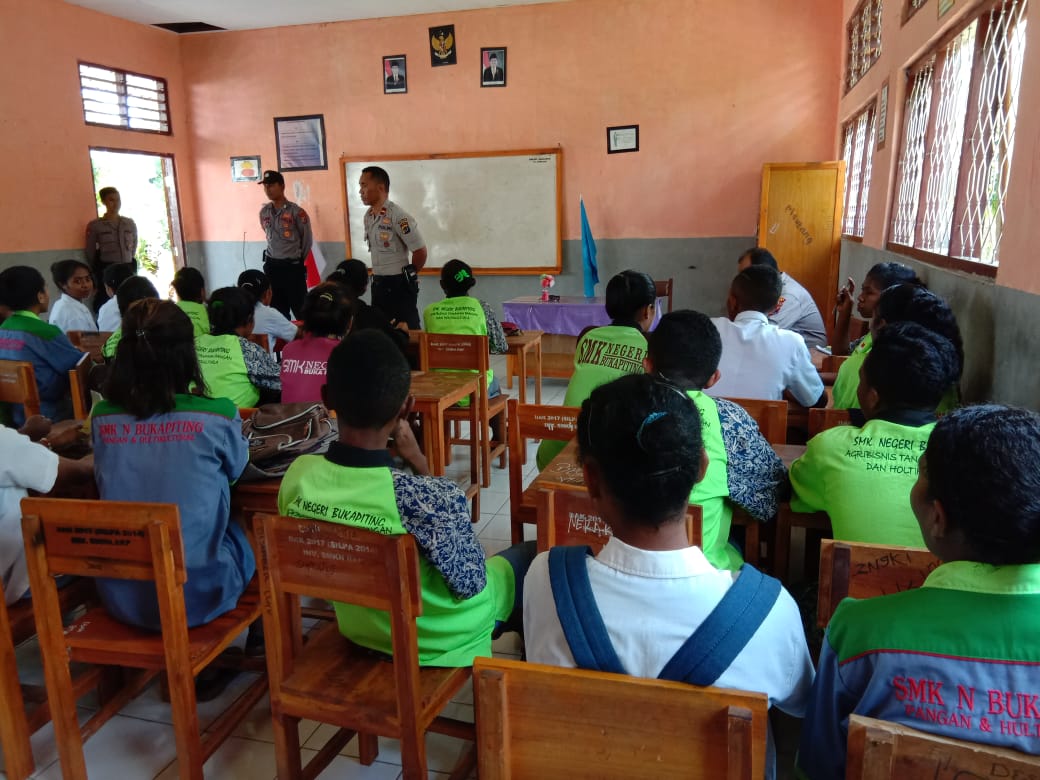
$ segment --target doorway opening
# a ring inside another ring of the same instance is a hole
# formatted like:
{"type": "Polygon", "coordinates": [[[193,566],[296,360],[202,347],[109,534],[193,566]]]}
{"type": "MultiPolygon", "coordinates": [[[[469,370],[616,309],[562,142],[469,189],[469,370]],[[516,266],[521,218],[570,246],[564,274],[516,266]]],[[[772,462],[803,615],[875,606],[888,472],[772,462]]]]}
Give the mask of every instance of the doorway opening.
{"type": "MultiPolygon", "coordinates": [[[[138,233],[137,261],[139,274],[150,279],[162,296],[169,290],[175,272],[184,262],[183,237],[179,212],[173,156],[135,151],[90,147],[90,156],[93,175],[95,199],[97,191],[106,186],[114,187],[119,191],[122,204],[120,214],[135,221],[138,233]]],[[[97,200],[98,216],[104,215],[105,207],[97,200]]]]}

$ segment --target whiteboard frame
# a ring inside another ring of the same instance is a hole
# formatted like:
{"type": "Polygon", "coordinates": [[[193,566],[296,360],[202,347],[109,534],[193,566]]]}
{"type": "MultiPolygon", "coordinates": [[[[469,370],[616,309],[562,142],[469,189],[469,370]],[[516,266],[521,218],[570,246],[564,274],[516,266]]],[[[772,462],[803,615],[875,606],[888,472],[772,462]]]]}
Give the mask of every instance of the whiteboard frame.
{"type": "MultiPolygon", "coordinates": [[[[562,165],[563,149],[559,147],[518,150],[438,153],[387,156],[369,155],[340,155],[339,166],[342,185],[341,190],[344,220],[346,258],[353,257],[350,233],[350,221],[348,191],[348,183],[346,179],[346,164],[362,162],[386,162],[424,160],[459,159],[493,157],[528,156],[554,156],[556,166],[556,261],[554,266],[535,266],[486,268],[474,266],[482,275],[539,275],[544,273],[559,274],[562,270],[562,235],[563,225],[562,202],[562,165]]],[[[441,274],[439,268],[421,270],[421,275],[432,276],[441,274]]]]}

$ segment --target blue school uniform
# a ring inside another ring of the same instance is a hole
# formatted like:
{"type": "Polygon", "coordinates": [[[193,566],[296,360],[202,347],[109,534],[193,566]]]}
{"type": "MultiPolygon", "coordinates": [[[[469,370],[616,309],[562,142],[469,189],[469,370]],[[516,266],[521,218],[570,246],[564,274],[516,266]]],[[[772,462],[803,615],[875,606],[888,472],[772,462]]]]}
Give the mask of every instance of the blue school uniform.
{"type": "MultiPolygon", "coordinates": [[[[43,321],[32,311],[15,311],[0,327],[0,359],[32,362],[41,404],[41,413],[55,422],[72,417],[71,401],[69,395],[68,371],[76,366],[84,353],[73,345],[59,328],[43,321]]],[[[12,421],[16,427],[21,426],[26,418],[21,404],[12,406],[12,421]]]]}

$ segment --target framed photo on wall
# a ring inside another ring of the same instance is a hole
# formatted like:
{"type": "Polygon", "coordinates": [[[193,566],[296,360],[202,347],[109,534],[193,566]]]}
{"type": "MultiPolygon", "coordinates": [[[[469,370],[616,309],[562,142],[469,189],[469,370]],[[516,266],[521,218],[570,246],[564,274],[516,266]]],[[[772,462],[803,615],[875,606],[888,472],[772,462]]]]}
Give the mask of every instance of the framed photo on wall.
{"type": "Polygon", "coordinates": [[[639,151],[639,125],[632,125],[630,126],[616,126],[607,128],[608,154],[635,152],[639,151]]]}
{"type": "Polygon", "coordinates": [[[251,155],[249,156],[235,156],[230,158],[231,168],[231,176],[233,182],[256,182],[260,180],[262,168],[260,155],[251,155]]]}
{"type": "Polygon", "coordinates": [[[506,47],[483,47],[481,51],[481,87],[506,87],[506,47]]]}
{"type": "Polygon", "coordinates": [[[383,56],[383,63],[384,94],[402,94],[407,93],[407,80],[406,55],[397,55],[383,56]]]}
{"type": "Polygon", "coordinates": [[[278,164],[279,171],[327,170],[327,161],[324,119],[322,114],[274,118],[278,164]]]}
{"type": "Polygon", "coordinates": [[[431,66],[436,67],[457,64],[456,42],[454,29],[454,25],[445,25],[443,26],[429,28],[431,48],[431,66]]]}

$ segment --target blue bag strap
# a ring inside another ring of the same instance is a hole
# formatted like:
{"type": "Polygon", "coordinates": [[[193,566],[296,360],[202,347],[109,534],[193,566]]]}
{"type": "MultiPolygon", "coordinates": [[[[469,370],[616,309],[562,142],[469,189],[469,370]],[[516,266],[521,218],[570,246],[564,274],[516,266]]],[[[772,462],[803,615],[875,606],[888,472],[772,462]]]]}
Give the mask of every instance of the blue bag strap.
{"type": "Polygon", "coordinates": [[[738,577],[715,608],[663,668],[657,678],[704,686],[712,685],[733,662],[769,614],[779,595],[781,588],[779,581],[762,573],[747,563],[741,567],[738,577]]]}
{"type": "Polygon", "coordinates": [[[586,556],[593,555],[589,546],[563,546],[550,548],[548,562],[551,587],[557,613],[565,637],[578,668],[582,669],[626,674],[625,670],[616,654],[594,597],[588,575],[586,556]]]}

